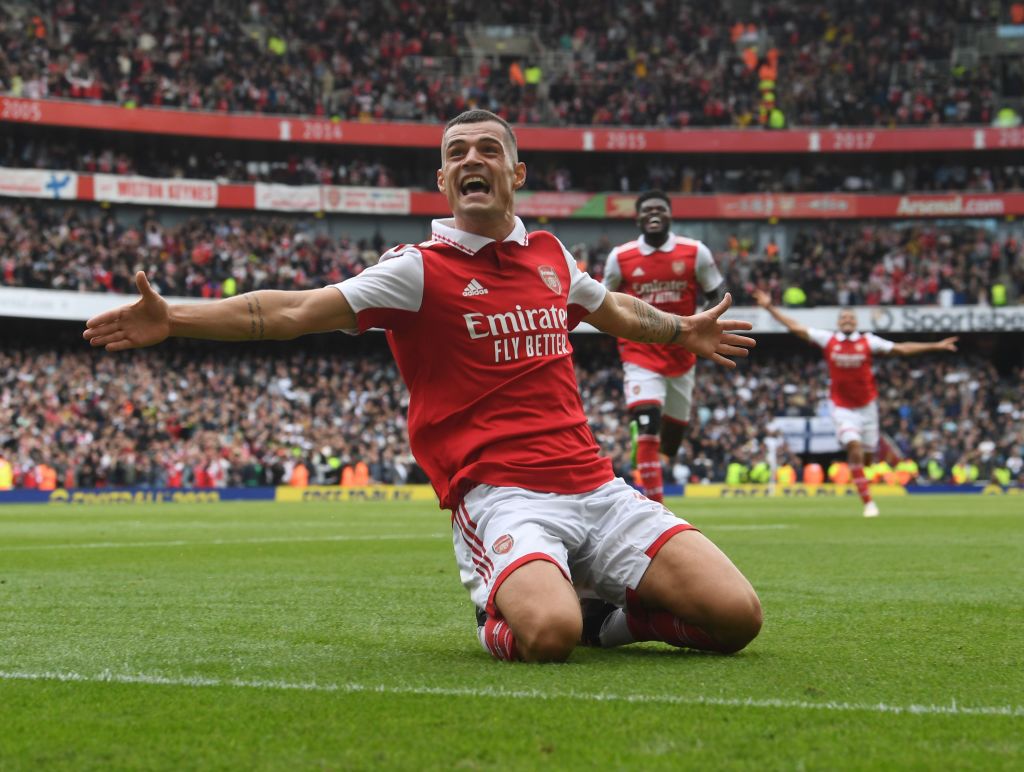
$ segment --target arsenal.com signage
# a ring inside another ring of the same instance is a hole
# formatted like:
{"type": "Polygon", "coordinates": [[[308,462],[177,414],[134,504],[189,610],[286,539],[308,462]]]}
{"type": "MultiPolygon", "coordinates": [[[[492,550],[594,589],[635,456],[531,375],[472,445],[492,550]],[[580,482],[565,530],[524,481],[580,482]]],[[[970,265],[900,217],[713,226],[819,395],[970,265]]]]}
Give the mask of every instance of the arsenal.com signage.
{"type": "Polygon", "coordinates": [[[908,217],[937,217],[988,216],[1005,214],[1005,203],[1002,196],[960,195],[950,196],[902,196],[897,207],[897,215],[908,217]]]}

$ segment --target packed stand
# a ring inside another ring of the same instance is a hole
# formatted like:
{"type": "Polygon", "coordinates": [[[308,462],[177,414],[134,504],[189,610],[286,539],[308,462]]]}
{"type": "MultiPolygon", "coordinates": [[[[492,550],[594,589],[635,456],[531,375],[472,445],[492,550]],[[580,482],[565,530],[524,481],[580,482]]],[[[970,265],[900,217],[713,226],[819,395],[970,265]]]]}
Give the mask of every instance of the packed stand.
{"type": "Polygon", "coordinates": [[[91,214],[76,206],[63,210],[29,204],[0,205],[0,285],[79,291],[135,293],[134,274],[143,269],[163,294],[184,297],[223,297],[258,289],[309,289],[340,281],[360,273],[367,265],[376,263],[381,253],[389,247],[380,235],[373,239],[332,238],[317,222],[271,217],[194,216],[176,225],[164,225],[155,211],[149,210],[134,224],[126,225],[111,213],[91,214]]]}
{"type": "MultiPolygon", "coordinates": [[[[839,1],[783,0],[754,6],[754,18],[736,17],[723,5],[698,6],[681,2],[625,5],[607,0],[598,3],[553,1],[535,6],[529,21],[541,25],[541,33],[550,47],[571,56],[571,66],[549,85],[549,107],[558,123],[681,127],[707,125],[875,125],[991,122],[998,105],[993,71],[983,58],[975,70],[954,69],[949,61],[958,24],[995,23],[999,9],[960,0],[879,4],[839,1]],[[769,123],[768,116],[775,106],[781,109],[783,124],[769,123]],[[921,73],[937,68],[940,77],[925,79],[921,73]]],[[[546,120],[543,109],[531,106],[529,90],[506,85],[497,103],[517,105],[511,115],[518,120],[546,120]]],[[[524,22],[519,4],[505,1],[497,5],[507,23],[524,22]]]]}
{"type": "Polygon", "coordinates": [[[939,304],[945,306],[975,304],[998,306],[1020,302],[1024,288],[1024,241],[1019,233],[1002,237],[987,229],[970,225],[906,224],[829,224],[799,228],[791,246],[784,252],[771,240],[758,249],[748,239],[732,238],[717,255],[729,287],[740,305],[753,305],[752,290],[761,289],[772,295],[775,302],[791,306],[924,305],[939,304]]]}
{"type": "Polygon", "coordinates": [[[0,21],[0,91],[29,98],[54,97],[203,110],[321,115],[364,120],[444,121],[469,106],[493,108],[517,123],[650,126],[777,125],[766,118],[777,107],[785,125],[876,125],[990,122],[1000,103],[994,89],[998,71],[982,58],[975,69],[954,68],[950,61],[957,26],[997,22],[999,5],[961,0],[872,4],[843,0],[779,0],[757,6],[750,18],[734,15],[725,6],[674,1],[634,5],[604,0],[549,0],[527,7],[509,0],[481,5],[461,0],[411,0],[401,3],[335,2],[308,4],[266,0],[241,5],[191,0],[153,4],[91,0],[37,0],[0,21]],[[542,43],[534,61],[492,57],[470,65],[464,30],[478,24],[531,28],[542,43]]]}
{"type": "Polygon", "coordinates": [[[19,487],[39,486],[35,470],[42,464],[51,468],[60,487],[210,487],[284,485],[298,482],[338,484],[345,468],[365,464],[367,477],[381,483],[426,482],[409,453],[405,421],[407,394],[391,359],[381,350],[366,357],[342,358],[332,351],[256,352],[184,345],[169,350],[137,352],[126,357],[110,357],[87,349],[53,350],[22,348],[0,352],[0,452],[13,464],[19,487]]]}
{"type": "MultiPolygon", "coordinates": [[[[148,209],[134,224],[109,212],[98,213],[82,208],[21,203],[0,205],[0,285],[80,291],[133,293],[135,272],[143,269],[164,295],[221,298],[257,289],[309,289],[344,280],[373,264],[390,244],[379,232],[372,240],[331,236],[321,220],[283,217],[210,215],[191,216],[174,224],[165,224],[168,214],[148,209]]],[[[724,245],[709,243],[738,305],[754,305],[750,292],[759,287],[792,306],[785,289],[799,287],[803,305],[993,304],[993,287],[1003,286],[1006,304],[1019,302],[1024,285],[1024,241],[1017,236],[999,237],[980,227],[922,224],[907,226],[831,224],[801,228],[784,253],[771,241],[759,250],[747,239],[729,238],[724,245]]],[[[612,244],[605,235],[595,242],[569,245],[582,266],[599,279],[612,244]]]]}
{"type": "MultiPolygon", "coordinates": [[[[16,487],[203,487],[426,482],[410,453],[406,429],[407,393],[381,337],[371,333],[357,340],[338,335],[309,338],[301,345],[269,344],[245,347],[177,341],[164,348],[111,356],[72,342],[53,344],[10,342],[0,352],[0,465],[11,464],[16,487]]],[[[935,458],[945,472],[937,481],[948,480],[958,459],[972,459],[985,475],[1000,464],[1021,478],[1024,449],[1024,368],[1000,379],[990,363],[967,356],[878,363],[882,425],[900,450],[923,466],[935,458]]],[[[822,416],[827,410],[827,372],[819,354],[808,347],[744,361],[734,373],[699,363],[696,406],[674,476],[678,482],[722,481],[734,459],[754,460],[763,450],[770,420],[777,415],[822,416]]],[[[575,335],[577,373],[584,405],[597,441],[622,477],[631,477],[628,420],[623,401],[620,368],[611,338],[575,335]]]]}

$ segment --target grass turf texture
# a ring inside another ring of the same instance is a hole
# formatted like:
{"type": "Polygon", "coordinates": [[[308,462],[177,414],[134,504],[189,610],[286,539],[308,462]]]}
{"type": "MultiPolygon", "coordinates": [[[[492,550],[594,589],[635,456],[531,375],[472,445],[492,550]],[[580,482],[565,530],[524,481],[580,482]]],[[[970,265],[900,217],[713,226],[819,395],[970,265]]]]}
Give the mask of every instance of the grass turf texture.
{"type": "Polygon", "coordinates": [[[669,501],[724,549],[753,581],[765,605],[766,627],[748,650],[734,657],[707,656],[651,643],[612,651],[578,650],[567,665],[535,666],[494,662],[478,647],[471,608],[453,565],[447,516],[428,504],[242,504],[97,507],[3,507],[0,520],[0,769],[221,768],[287,769],[773,768],[1019,768],[1024,762],[1024,616],[1024,498],[952,497],[882,499],[882,518],[864,521],[857,500],[669,501]]]}

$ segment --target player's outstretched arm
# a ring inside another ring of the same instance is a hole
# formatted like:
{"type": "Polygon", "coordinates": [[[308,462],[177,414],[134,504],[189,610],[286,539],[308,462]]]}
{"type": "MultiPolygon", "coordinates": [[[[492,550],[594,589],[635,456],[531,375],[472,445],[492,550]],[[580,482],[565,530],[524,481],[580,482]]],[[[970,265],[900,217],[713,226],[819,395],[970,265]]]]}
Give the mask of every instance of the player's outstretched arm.
{"type": "Polygon", "coordinates": [[[584,320],[612,336],[647,343],[678,344],[699,356],[711,359],[717,363],[730,368],[737,366],[730,357],[746,357],[756,342],[752,338],[734,334],[734,330],[749,330],[753,326],[749,322],[737,320],[724,320],[720,318],[731,304],[731,296],[727,293],[721,303],[699,314],[684,317],[666,313],[635,297],[621,293],[609,292],[601,306],[584,320]]]}
{"type": "Polygon", "coordinates": [[[143,271],[136,273],[136,284],[141,296],[136,302],[100,314],[88,320],[83,336],[92,346],[117,351],[156,345],[170,336],[229,341],[264,340],[286,340],[310,333],[356,327],[355,315],[344,296],[332,287],[303,291],[262,290],[227,299],[201,304],[168,304],[150,285],[143,271]]]}
{"type": "Polygon", "coordinates": [[[958,340],[958,335],[934,342],[909,342],[895,343],[891,351],[892,354],[902,356],[911,356],[924,353],[935,352],[956,352],[957,348],[956,344],[958,340]]]}
{"type": "Polygon", "coordinates": [[[790,332],[805,340],[809,341],[810,337],[807,327],[801,324],[791,317],[784,314],[780,311],[772,304],[769,294],[761,290],[754,290],[753,295],[756,303],[761,307],[768,311],[771,316],[786,327],[790,332]]]}

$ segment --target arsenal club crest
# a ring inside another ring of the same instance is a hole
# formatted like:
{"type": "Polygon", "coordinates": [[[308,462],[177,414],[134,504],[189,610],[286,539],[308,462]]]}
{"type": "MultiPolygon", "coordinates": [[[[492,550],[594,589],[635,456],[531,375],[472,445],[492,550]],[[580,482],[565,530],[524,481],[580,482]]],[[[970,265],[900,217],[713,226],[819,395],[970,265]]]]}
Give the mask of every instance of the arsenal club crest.
{"type": "Polygon", "coordinates": [[[683,275],[686,265],[685,260],[677,260],[672,262],[672,268],[673,272],[677,275],[683,275]]]}
{"type": "Polygon", "coordinates": [[[504,534],[495,541],[492,546],[492,551],[497,554],[505,554],[511,549],[514,543],[513,537],[509,534],[504,534]]]}
{"type": "Polygon", "coordinates": [[[549,289],[557,295],[561,295],[562,291],[562,286],[559,278],[554,268],[548,265],[543,265],[538,268],[539,275],[549,289]]]}

